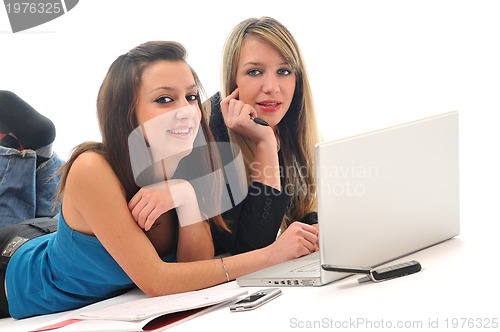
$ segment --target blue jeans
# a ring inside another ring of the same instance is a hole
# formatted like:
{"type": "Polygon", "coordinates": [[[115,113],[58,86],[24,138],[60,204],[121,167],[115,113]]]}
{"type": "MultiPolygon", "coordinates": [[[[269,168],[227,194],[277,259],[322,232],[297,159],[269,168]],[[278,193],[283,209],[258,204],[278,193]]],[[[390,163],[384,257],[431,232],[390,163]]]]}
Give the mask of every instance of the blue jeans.
{"type": "Polygon", "coordinates": [[[59,213],[59,204],[54,210],[53,207],[60,181],[60,175],[56,172],[64,162],[54,153],[52,157],[37,168],[36,165],[36,155],[34,151],[30,150],[19,151],[15,149],[7,148],[0,145],[0,227],[16,224],[26,220],[38,217],[51,217],[59,213]]]}

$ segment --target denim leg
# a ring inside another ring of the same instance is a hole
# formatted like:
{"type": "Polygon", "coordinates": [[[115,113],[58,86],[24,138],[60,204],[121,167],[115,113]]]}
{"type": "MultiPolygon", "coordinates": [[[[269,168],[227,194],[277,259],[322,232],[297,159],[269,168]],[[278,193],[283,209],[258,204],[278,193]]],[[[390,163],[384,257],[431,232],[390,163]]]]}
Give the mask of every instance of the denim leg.
{"type": "Polygon", "coordinates": [[[35,217],[36,205],[36,155],[34,151],[30,150],[26,150],[21,152],[17,150],[0,146],[0,227],[16,224],[22,221],[35,217]]]}
{"type": "Polygon", "coordinates": [[[59,213],[60,207],[59,203],[55,208],[54,203],[59,186],[61,177],[58,171],[64,162],[58,157],[56,153],[53,153],[52,157],[37,168],[36,173],[36,208],[35,217],[52,217],[59,213]]]}

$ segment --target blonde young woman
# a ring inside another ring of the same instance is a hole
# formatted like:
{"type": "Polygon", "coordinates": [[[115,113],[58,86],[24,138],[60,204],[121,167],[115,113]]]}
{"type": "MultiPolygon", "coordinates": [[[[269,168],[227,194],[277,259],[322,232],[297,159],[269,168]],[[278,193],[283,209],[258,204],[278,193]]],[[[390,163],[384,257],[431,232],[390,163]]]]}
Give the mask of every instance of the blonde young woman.
{"type": "Polygon", "coordinates": [[[243,202],[223,215],[232,232],[222,232],[216,228],[212,228],[214,239],[218,252],[238,253],[264,247],[274,242],[280,228],[286,235],[286,229],[295,223],[302,223],[317,226],[315,175],[314,170],[314,145],[320,140],[310,87],[304,61],[297,43],[289,30],[278,21],[269,17],[249,18],[235,26],[225,41],[222,58],[222,91],[211,97],[210,128],[216,140],[235,143],[240,147],[243,154],[249,182],[248,194],[243,202]],[[256,123],[255,118],[264,120],[269,126],[256,123]]]}
{"type": "MultiPolygon", "coordinates": [[[[211,140],[200,99],[201,86],[196,74],[185,61],[186,53],[182,45],[174,42],[147,42],[118,57],[111,66],[100,88],[97,100],[97,113],[103,141],[94,143],[85,143],[77,147],[63,169],[61,187],[62,205],[57,232],[34,237],[29,225],[18,225],[0,229],[0,252],[7,253],[0,264],[0,296],[0,315],[21,318],[73,309],[115,296],[137,286],[149,296],[163,295],[194,290],[216,285],[268,266],[310,253],[317,239],[317,232],[312,226],[302,225],[266,248],[221,259],[215,259],[210,224],[224,232],[226,227],[219,215],[206,220],[198,208],[198,199],[189,182],[172,178],[184,159],[189,156],[197,139],[201,137],[207,142],[211,140]],[[147,177],[142,177],[146,168],[137,167],[135,151],[130,149],[130,137],[140,131],[148,143],[145,147],[155,162],[147,177]],[[141,188],[137,185],[148,179],[159,180],[141,188]]],[[[208,160],[197,160],[201,165],[208,160]]]]}

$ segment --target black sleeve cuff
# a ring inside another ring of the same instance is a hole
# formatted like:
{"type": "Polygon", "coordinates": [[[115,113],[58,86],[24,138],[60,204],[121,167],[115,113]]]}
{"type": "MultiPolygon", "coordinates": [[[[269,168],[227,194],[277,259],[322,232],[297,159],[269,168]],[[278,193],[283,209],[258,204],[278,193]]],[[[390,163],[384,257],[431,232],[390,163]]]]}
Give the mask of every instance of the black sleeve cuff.
{"type": "Polygon", "coordinates": [[[316,224],[318,223],[318,219],[317,212],[312,212],[310,213],[309,213],[300,220],[302,222],[311,225],[316,224]]]}
{"type": "Polygon", "coordinates": [[[245,199],[238,205],[223,215],[232,233],[222,233],[222,231],[212,228],[216,252],[227,252],[234,254],[245,252],[267,246],[275,241],[280,225],[291,198],[284,191],[280,191],[258,182],[251,182],[249,188],[248,193],[245,199]]]}

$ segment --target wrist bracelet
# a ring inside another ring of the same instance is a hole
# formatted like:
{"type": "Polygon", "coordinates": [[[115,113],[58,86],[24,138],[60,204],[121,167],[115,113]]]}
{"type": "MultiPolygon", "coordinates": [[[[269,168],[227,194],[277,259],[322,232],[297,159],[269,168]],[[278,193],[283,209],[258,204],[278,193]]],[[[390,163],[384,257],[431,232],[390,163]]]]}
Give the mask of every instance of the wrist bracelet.
{"type": "Polygon", "coordinates": [[[230,280],[226,265],[225,264],[223,259],[221,256],[221,264],[224,270],[226,277],[228,283],[230,280]]]}

